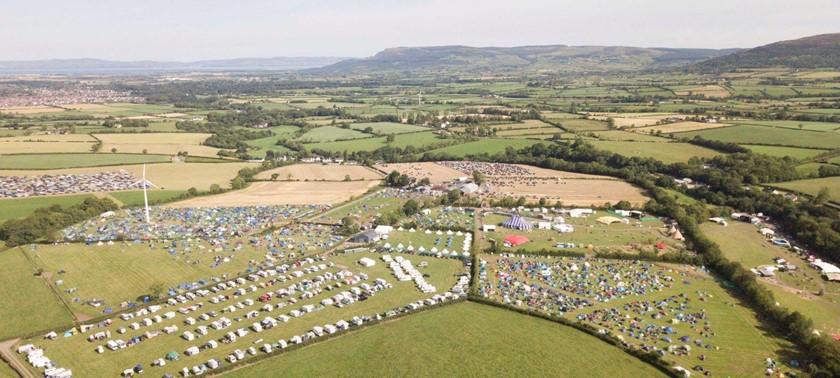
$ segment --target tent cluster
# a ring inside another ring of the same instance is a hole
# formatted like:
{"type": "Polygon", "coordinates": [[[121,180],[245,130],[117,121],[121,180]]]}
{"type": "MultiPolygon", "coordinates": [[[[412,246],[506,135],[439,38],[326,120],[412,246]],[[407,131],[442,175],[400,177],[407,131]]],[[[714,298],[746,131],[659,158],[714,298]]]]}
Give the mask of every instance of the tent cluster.
{"type": "Polygon", "coordinates": [[[281,222],[299,218],[318,210],[318,205],[299,206],[284,205],[279,206],[210,207],[186,208],[152,207],[150,211],[153,225],[146,224],[143,208],[130,208],[108,217],[95,218],[67,228],[63,232],[66,239],[70,241],[86,241],[91,242],[113,240],[148,240],[171,239],[180,240],[194,238],[209,240],[214,239],[223,240],[261,230],[281,222]]]}
{"type": "MultiPolygon", "coordinates": [[[[397,252],[430,256],[441,258],[465,258],[470,256],[470,251],[472,244],[472,233],[468,232],[465,233],[460,231],[454,232],[450,230],[444,231],[439,230],[434,232],[438,237],[433,244],[432,249],[427,249],[422,245],[416,248],[412,244],[405,246],[402,242],[394,246],[387,242],[382,245],[381,250],[392,252],[397,252]],[[455,236],[463,236],[464,239],[460,247],[461,253],[458,252],[459,248],[455,243],[455,236]],[[446,239],[444,241],[444,235],[446,235],[446,239]],[[437,248],[442,246],[442,249],[437,248]]],[[[429,235],[433,233],[430,229],[423,232],[429,235]]],[[[409,233],[418,231],[409,228],[409,233]]],[[[402,231],[404,230],[401,226],[397,231],[402,231]]]]}
{"type": "Polygon", "coordinates": [[[121,169],[119,172],[103,172],[88,174],[71,174],[28,176],[0,176],[0,198],[13,198],[50,195],[126,190],[135,188],[139,178],[121,169]]]}
{"type": "Polygon", "coordinates": [[[470,229],[473,227],[473,219],[472,214],[468,213],[464,208],[445,207],[445,208],[438,210],[425,209],[419,213],[413,216],[403,224],[411,222],[415,223],[419,228],[434,228],[438,229],[445,228],[454,228],[458,227],[470,229]]]}
{"type": "Polygon", "coordinates": [[[389,267],[396,278],[400,281],[413,281],[418,289],[424,293],[433,293],[438,290],[432,285],[426,282],[424,276],[413,265],[411,261],[400,256],[393,258],[389,255],[382,255],[381,258],[384,262],[389,264],[389,267]]]}

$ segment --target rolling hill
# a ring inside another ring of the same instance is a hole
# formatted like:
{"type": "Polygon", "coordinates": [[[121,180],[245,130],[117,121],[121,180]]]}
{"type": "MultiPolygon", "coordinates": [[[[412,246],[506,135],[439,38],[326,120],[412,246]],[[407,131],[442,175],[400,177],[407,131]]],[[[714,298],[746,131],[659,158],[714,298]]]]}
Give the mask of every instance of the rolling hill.
{"type": "Polygon", "coordinates": [[[840,33],[813,36],[792,40],[776,42],[771,44],[737,52],[729,55],[714,58],[694,64],[690,69],[708,72],[722,71],[743,68],[762,68],[781,67],[803,69],[834,67],[840,67],[840,33]]]}
{"type": "Polygon", "coordinates": [[[532,72],[630,71],[678,66],[697,62],[731,53],[737,50],[654,48],[550,45],[546,46],[497,47],[457,46],[413,47],[389,48],[367,58],[346,60],[321,68],[309,70],[309,72],[324,74],[359,74],[421,72],[436,73],[472,72],[477,73],[532,72]]]}

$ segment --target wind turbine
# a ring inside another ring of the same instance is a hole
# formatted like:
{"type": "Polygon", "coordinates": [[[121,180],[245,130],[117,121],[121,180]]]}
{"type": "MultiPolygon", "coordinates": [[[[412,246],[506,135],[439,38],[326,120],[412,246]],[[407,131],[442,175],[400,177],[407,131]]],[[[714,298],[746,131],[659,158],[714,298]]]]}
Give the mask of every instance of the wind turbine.
{"type": "Polygon", "coordinates": [[[157,188],[159,188],[156,185],[146,179],[146,166],[144,163],[143,168],[142,180],[141,180],[132,185],[138,185],[138,184],[142,185],[144,197],[145,211],[145,215],[146,223],[150,225],[150,214],[148,200],[147,190],[147,186],[151,186],[157,188]]]}

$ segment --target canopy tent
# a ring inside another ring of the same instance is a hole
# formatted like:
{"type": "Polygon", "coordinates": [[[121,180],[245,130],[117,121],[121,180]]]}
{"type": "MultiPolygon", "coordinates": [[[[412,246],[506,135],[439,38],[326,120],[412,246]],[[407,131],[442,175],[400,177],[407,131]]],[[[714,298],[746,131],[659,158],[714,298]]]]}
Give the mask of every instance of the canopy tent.
{"type": "Polygon", "coordinates": [[[615,217],[609,216],[605,216],[597,219],[598,222],[607,225],[614,223],[617,223],[621,222],[621,219],[615,217]]]}
{"type": "Polygon", "coordinates": [[[506,228],[520,230],[531,230],[533,226],[530,222],[526,221],[520,216],[511,216],[510,218],[502,222],[501,226],[506,228]]]}
{"type": "Polygon", "coordinates": [[[526,243],[529,242],[529,239],[523,236],[519,235],[510,235],[506,237],[505,236],[504,242],[509,245],[515,247],[526,243]]]}

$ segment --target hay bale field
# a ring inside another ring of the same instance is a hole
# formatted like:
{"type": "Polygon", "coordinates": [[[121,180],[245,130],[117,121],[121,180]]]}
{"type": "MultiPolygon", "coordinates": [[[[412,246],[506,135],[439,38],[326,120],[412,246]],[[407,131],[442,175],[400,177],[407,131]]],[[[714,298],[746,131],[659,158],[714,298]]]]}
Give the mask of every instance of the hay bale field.
{"type": "Polygon", "coordinates": [[[112,148],[116,148],[118,153],[141,153],[145,150],[150,154],[159,154],[174,155],[182,151],[186,151],[192,156],[196,156],[217,157],[220,149],[201,145],[211,134],[199,133],[144,133],[140,134],[97,134],[93,136],[102,141],[103,145],[100,151],[102,153],[111,153],[112,148]]]}
{"type": "Polygon", "coordinates": [[[359,196],[380,183],[375,181],[329,182],[303,181],[299,182],[254,182],[245,189],[213,196],[201,197],[167,205],[172,207],[243,206],[271,205],[288,204],[296,205],[311,204],[335,204],[349,200],[353,196],[359,196]]]}
{"type": "Polygon", "coordinates": [[[431,162],[423,162],[419,163],[409,163],[381,164],[374,167],[386,173],[389,173],[395,170],[400,173],[408,175],[410,177],[415,177],[419,179],[428,178],[433,183],[440,183],[452,180],[456,178],[466,176],[462,172],[431,162]]]}
{"type": "Polygon", "coordinates": [[[693,122],[689,121],[690,122],[681,122],[647,127],[635,128],[631,131],[646,133],[656,132],[660,131],[663,133],[673,133],[695,131],[718,128],[732,125],[729,124],[717,123],[693,122]]]}
{"type": "Polygon", "coordinates": [[[363,166],[355,165],[334,165],[312,164],[294,164],[262,172],[256,176],[257,179],[264,180],[269,180],[274,173],[278,174],[278,180],[286,180],[303,181],[308,180],[313,181],[317,180],[322,181],[343,181],[345,176],[349,176],[351,180],[378,180],[382,179],[383,175],[376,171],[363,166]]]}
{"type": "Polygon", "coordinates": [[[590,376],[629,377],[662,377],[664,373],[586,334],[540,319],[475,303],[461,303],[412,316],[296,351],[232,372],[231,376],[246,378],[270,376],[280,369],[289,376],[328,376],[340,372],[362,372],[370,376],[425,376],[434,377],[457,376],[541,376],[564,377],[590,376]],[[378,363],[369,363],[371,356],[376,356],[378,363]],[[330,356],[329,363],[325,363],[323,356],[330,356]]]}

